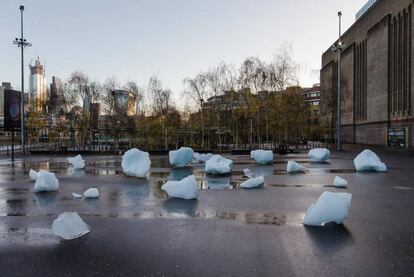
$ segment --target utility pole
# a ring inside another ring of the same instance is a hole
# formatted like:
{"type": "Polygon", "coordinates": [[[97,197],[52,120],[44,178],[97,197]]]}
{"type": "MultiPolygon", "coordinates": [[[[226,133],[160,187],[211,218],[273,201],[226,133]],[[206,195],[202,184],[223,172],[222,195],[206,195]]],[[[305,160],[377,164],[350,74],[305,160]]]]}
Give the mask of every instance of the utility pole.
{"type": "Polygon", "coordinates": [[[24,23],[23,18],[24,6],[22,5],[20,6],[21,18],[21,34],[20,39],[17,38],[16,37],[12,44],[16,44],[21,50],[21,103],[20,107],[21,117],[21,140],[22,154],[25,155],[25,135],[24,125],[25,127],[24,120],[24,48],[26,47],[30,47],[33,45],[25,39],[24,38],[24,27],[23,29],[24,23]]]}
{"type": "Polygon", "coordinates": [[[334,44],[331,48],[332,51],[336,52],[338,56],[337,81],[337,112],[336,133],[336,138],[337,150],[340,151],[342,150],[341,139],[341,54],[344,48],[344,44],[341,40],[342,33],[341,35],[341,22],[342,12],[340,11],[338,12],[339,24],[339,37],[338,42],[334,44]]]}

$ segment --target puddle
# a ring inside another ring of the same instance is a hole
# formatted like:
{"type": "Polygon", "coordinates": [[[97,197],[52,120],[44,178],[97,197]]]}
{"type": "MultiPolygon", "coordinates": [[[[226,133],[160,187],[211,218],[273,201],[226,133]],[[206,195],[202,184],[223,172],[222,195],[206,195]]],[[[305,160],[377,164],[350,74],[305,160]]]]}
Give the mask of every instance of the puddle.
{"type": "MultiPolygon", "coordinates": [[[[267,187],[284,188],[336,188],[334,185],[312,184],[310,184],[302,185],[303,184],[298,185],[280,184],[266,184],[267,187]]],[[[339,189],[347,189],[345,188],[337,188],[339,189]]]]}
{"type": "MultiPolygon", "coordinates": [[[[241,182],[235,180],[231,180],[230,178],[209,178],[205,179],[198,179],[196,180],[198,185],[199,190],[231,190],[236,189],[240,187],[241,182]]],[[[157,198],[167,198],[168,196],[161,188],[163,184],[164,184],[168,181],[166,180],[158,180],[152,182],[152,194],[157,198]]]]}
{"type": "Polygon", "coordinates": [[[354,169],[333,169],[325,168],[327,169],[321,168],[308,168],[303,171],[299,172],[295,172],[289,173],[285,170],[274,170],[273,173],[275,175],[294,175],[313,174],[335,174],[344,173],[342,174],[351,173],[356,173],[356,170],[354,169]]]}

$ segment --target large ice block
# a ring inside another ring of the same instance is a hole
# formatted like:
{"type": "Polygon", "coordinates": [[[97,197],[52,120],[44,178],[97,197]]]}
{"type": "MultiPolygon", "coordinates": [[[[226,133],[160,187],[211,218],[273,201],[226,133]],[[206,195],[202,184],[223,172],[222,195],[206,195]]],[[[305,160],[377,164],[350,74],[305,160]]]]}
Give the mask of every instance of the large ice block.
{"type": "Polygon", "coordinates": [[[86,224],[76,212],[66,212],[61,214],[53,221],[52,228],[54,234],[66,240],[70,240],[78,238],[90,232],[88,225],[86,224]]]}
{"type": "Polygon", "coordinates": [[[225,158],[220,155],[214,155],[206,162],[205,167],[206,172],[212,174],[229,174],[231,171],[233,163],[233,161],[225,158]]]}
{"type": "Polygon", "coordinates": [[[300,164],[294,161],[288,161],[287,168],[287,172],[290,173],[299,172],[303,172],[306,168],[300,164]]]}
{"type": "Polygon", "coordinates": [[[324,162],[329,159],[330,153],[330,152],[328,149],[324,148],[313,148],[315,149],[311,149],[308,153],[308,155],[311,160],[311,161],[318,162],[324,162]]]}
{"type": "Polygon", "coordinates": [[[387,166],[380,159],[377,155],[377,154],[370,150],[366,149],[357,156],[354,160],[354,165],[357,171],[371,171],[386,172],[387,170],[387,166]]]}
{"type": "Polygon", "coordinates": [[[175,166],[176,167],[186,167],[190,165],[191,165],[194,153],[193,149],[188,147],[181,147],[180,149],[176,150],[169,151],[169,158],[171,165],[175,166]]]}
{"type": "Polygon", "coordinates": [[[161,189],[167,192],[169,196],[169,197],[187,199],[187,200],[194,199],[198,198],[199,194],[198,190],[198,186],[194,175],[192,175],[185,178],[180,181],[169,181],[162,185],[161,189]]]}
{"type": "Polygon", "coordinates": [[[123,171],[126,175],[141,178],[146,178],[149,171],[151,163],[148,152],[144,152],[138,149],[134,148],[129,150],[123,155],[121,164],[123,171]]]}
{"type": "Polygon", "coordinates": [[[256,188],[264,184],[265,180],[263,176],[261,176],[257,177],[251,178],[247,180],[240,184],[240,187],[243,188],[249,189],[250,188],[256,188]]]}
{"type": "Polygon", "coordinates": [[[57,191],[59,188],[59,182],[54,173],[46,171],[47,170],[40,170],[38,173],[35,183],[34,188],[34,192],[46,192],[57,191]]]}
{"type": "Polygon", "coordinates": [[[273,161],[273,151],[269,150],[254,150],[250,152],[251,156],[251,158],[255,160],[257,163],[262,164],[271,164],[273,161]]]}
{"type": "Polygon", "coordinates": [[[351,203],[352,195],[348,193],[334,193],[326,191],[322,193],[317,202],[311,205],[307,211],[304,220],[304,225],[317,226],[322,226],[327,223],[334,222],[340,224],[345,220],[348,215],[349,210],[351,203]]]}
{"type": "Polygon", "coordinates": [[[77,155],[77,156],[71,158],[67,158],[68,162],[72,165],[74,169],[81,169],[85,167],[85,162],[82,158],[81,155],[77,155]]]}

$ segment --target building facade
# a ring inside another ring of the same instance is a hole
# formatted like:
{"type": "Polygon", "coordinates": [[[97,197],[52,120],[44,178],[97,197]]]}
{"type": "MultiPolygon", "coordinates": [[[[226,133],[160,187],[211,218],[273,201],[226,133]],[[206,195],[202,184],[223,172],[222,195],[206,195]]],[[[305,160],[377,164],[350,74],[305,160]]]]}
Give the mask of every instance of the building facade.
{"type": "MultiPolygon", "coordinates": [[[[357,21],[341,36],[345,47],[341,53],[341,117],[342,141],[346,143],[373,145],[385,145],[409,148],[414,147],[414,118],[413,113],[414,99],[413,95],[414,87],[412,66],[413,50],[413,19],[412,12],[413,0],[370,0],[357,15],[357,21]]],[[[336,118],[338,67],[338,54],[329,48],[322,56],[321,83],[321,107],[320,115],[321,124],[332,129],[332,137],[335,130],[336,118]]]]}
{"type": "Polygon", "coordinates": [[[35,104],[37,109],[41,109],[44,105],[46,103],[48,94],[45,74],[45,70],[44,66],[40,61],[38,56],[35,62],[29,65],[30,72],[29,79],[29,104],[35,104]]]}
{"type": "Polygon", "coordinates": [[[52,82],[50,85],[50,96],[49,111],[53,113],[58,113],[62,111],[62,105],[64,101],[64,90],[61,79],[57,77],[53,76],[52,77],[52,82]]]}

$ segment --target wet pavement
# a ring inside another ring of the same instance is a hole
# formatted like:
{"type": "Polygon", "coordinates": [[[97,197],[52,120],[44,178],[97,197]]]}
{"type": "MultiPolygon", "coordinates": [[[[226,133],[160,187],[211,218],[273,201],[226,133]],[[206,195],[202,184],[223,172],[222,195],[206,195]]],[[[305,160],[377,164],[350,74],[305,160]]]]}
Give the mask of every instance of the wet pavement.
{"type": "Polygon", "coordinates": [[[121,172],[121,156],[86,156],[86,170],[72,170],[63,156],[34,156],[16,160],[14,169],[7,158],[0,160],[0,263],[3,276],[276,276],[412,276],[414,268],[414,159],[402,154],[378,153],[390,170],[386,173],[355,173],[352,161],[357,152],[346,152],[333,154],[329,162],[320,164],[310,162],[305,153],[282,156],[276,155],[273,165],[256,165],[246,156],[227,156],[235,161],[232,174],[219,177],[206,174],[202,163],[183,169],[171,169],[166,156],[151,156],[152,168],[148,180],[127,177],[121,172]],[[303,217],[310,204],[314,203],[323,191],[349,192],[353,194],[349,218],[341,225],[330,225],[323,228],[305,227],[302,223],[303,217]],[[92,231],[78,240],[64,241],[51,233],[52,220],[59,214],[68,211],[78,212],[92,231]],[[160,186],[168,180],[179,180],[192,174],[196,175],[200,190],[200,199],[188,201],[169,198],[160,186]],[[51,193],[32,193],[33,184],[28,175],[30,169],[45,169],[56,173],[60,183],[60,191],[51,193]],[[261,188],[250,190],[239,189],[239,184],[247,178],[242,174],[245,167],[265,176],[266,184],[261,188]],[[73,199],[72,192],[81,193],[92,186],[100,189],[100,199],[73,199]],[[285,172],[287,160],[295,160],[307,166],[305,173],[289,174],[285,172]],[[335,175],[349,180],[347,189],[338,189],[332,186],[335,175]]]}

